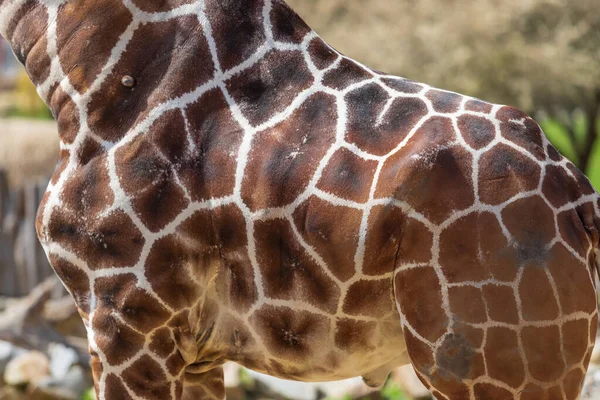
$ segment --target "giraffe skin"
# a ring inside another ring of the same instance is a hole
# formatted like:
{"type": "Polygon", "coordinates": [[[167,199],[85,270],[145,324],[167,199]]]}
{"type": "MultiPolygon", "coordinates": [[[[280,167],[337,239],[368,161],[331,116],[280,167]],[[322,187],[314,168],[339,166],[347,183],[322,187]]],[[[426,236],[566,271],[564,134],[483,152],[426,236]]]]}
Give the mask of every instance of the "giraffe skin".
{"type": "Polygon", "coordinates": [[[54,269],[75,300],[87,330],[98,399],[216,399],[224,397],[222,364],[227,360],[282,378],[306,381],[339,379],[362,375],[371,386],[381,385],[392,368],[410,362],[437,399],[577,399],[590,358],[597,326],[594,274],[599,262],[600,198],[583,175],[552,147],[535,121],[519,111],[375,71],[332,50],[281,0],[71,0],[0,0],[0,33],[7,39],[57,120],[61,142],[60,159],[39,210],[36,229],[54,269]]]}

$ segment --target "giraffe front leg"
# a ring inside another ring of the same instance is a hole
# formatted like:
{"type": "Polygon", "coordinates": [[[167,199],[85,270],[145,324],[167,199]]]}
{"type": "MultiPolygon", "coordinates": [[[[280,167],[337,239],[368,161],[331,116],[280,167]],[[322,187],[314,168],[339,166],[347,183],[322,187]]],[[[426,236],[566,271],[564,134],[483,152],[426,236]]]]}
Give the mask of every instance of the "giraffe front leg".
{"type": "Polygon", "coordinates": [[[183,400],[220,400],[225,399],[225,391],[223,367],[218,367],[204,373],[198,374],[186,373],[184,381],[183,400]]]}

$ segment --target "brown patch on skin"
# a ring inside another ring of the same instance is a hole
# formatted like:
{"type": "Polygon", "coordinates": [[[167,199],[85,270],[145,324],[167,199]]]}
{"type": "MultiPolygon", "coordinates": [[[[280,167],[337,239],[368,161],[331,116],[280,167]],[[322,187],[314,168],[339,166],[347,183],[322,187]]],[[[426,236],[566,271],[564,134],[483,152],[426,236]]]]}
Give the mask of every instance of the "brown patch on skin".
{"type": "Polygon", "coordinates": [[[475,353],[471,361],[471,368],[468,379],[476,379],[485,375],[486,375],[486,368],[484,359],[483,354],[479,353],[475,353]]]}
{"type": "Polygon", "coordinates": [[[494,140],[496,135],[495,128],[492,122],[485,118],[466,114],[458,117],[458,125],[460,133],[467,143],[473,148],[478,150],[490,144],[494,140]]]}
{"type": "Polygon", "coordinates": [[[453,317],[466,322],[475,323],[482,323],[487,321],[486,309],[481,290],[475,287],[465,286],[459,287],[450,287],[448,294],[450,301],[450,309],[453,314],[453,317]]]}
{"type": "Polygon", "coordinates": [[[195,265],[203,266],[200,254],[190,253],[188,249],[182,241],[178,239],[178,235],[170,235],[160,239],[154,243],[151,249],[145,265],[145,274],[154,291],[159,295],[164,302],[174,309],[181,309],[191,306],[199,297],[201,293],[201,289],[195,281],[189,274],[190,270],[195,265]]]}
{"type": "Polygon", "coordinates": [[[420,92],[423,90],[423,86],[416,82],[409,80],[405,79],[387,78],[383,78],[382,81],[385,85],[394,90],[398,92],[411,94],[415,94],[420,92]]]}
{"type": "Polygon", "coordinates": [[[583,194],[592,194],[593,190],[585,177],[580,176],[580,172],[576,171],[575,178],[569,175],[569,171],[561,166],[546,165],[546,174],[543,182],[542,191],[544,195],[554,207],[559,208],[565,205],[569,202],[573,202],[580,198],[583,194]]]}
{"type": "Polygon", "coordinates": [[[277,41],[300,44],[306,35],[312,31],[306,24],[288,5],[283,2],[273,2],[270,18],[273,30],[273,38],[277,41]]]}
{"type": "MultiPolygon", "coordinates": [[[[6,38],[7,38],[16,57],[22,65],[26,65],[28,56],[34,47],[42,41],[46,41],[46,34],[48,19],[48,14],[45,7],[37,1],[30,0],[25,3],[17,12],[8,26],[6,38]]],[[[37,80],[42,77],[35,77],[37,80]]]]}
{"type": "Polygon", "coordinates": [[[563,157],[558,151],[555,147],[550,144],[548,144],[546,148],[548,155],[551,160],[556,162],[560,162],[563,158],[563,157]]]}
{"type": "Polygon", "coordinates": [[[562,330],[564,346],[564,353],[566,361],[568,365],[574,365],[580,363],[585,357],[588,346],[588,335],[589,329],[587,320],[566,321],[562,326],[562,330]]]}
{"type": "Polygon", "coordinates": [[[51,61],[48,55],[47,48],[47,38],[44,36],[35,44],[29,53],[26,60],[25,67],[31,80],[36,86],[44,82],[48,77],[50,73],[51,61]]]}
{"type": "Polygon", "coordinates": [[[485,113],[485,114],[489,114],[492,110],[492,104],[476,99],[472,99],[467,101],[465,105],[465,110],[469,111],[485,113]]]}
{"type": "Polygon", "coordinates": [[[51,181],[54,186],[58,182],[69,163],[70,151],[65,149],[61,149],[59,153],[59,157],[54,171],[52,175],[51,181]]]}
{"type": "Polygon", "coordinates": [[[391,272],[400,265],[411,263],[425,263],[431,261],[431,250],[433,243],[433,234],[417,220],[407,217],[400,208],[392,206],[376,206],[371,211],[368,224],[364,258],[363,273],[372,276],[380,275],[391,272]]]}
{"type": "Polygon", "coordinates": [[[100,3],[90,2],[69,2],[62,4],[58,11],[57,24],[57,48],[62,70],[67,72],[69,81],[78,92],[83,93],[88,89],[97,77],[108,60],[112,50],[133,19],[131,14],[120,0],[108,0],[100,3]],[[104,22],[110,20],[110,25],[104,22]]]}
{"type": "Polygon", "coordinates": [[[120,378],[112,373],[107,375],[106,380],[105,397],[108,399],[133,400],[131,396],[128,393],[120,378]]]}
{"type": "Polygon", "coordinates": [[[250,322],[260,337],[264,338],[263,342],[269,351],[281,358],[299,362],[309,359],[315,359],[316,353],[326,347],[330,328],[330,322],[328,318],[305,311],[292,310],[286,307],[277,307],[266,305],[255,312],[250,318],[250,322]]]}
{"type": "Polygon", "coordinates": [[[94,158],[102,156],[105,152],[105,151],[98,142],[94,140],[89,137],[85,137],[82,143],[77,150],[77,161],[80,166],[85,166],[91,162],[94,158]]]}
{"type": "Polygon", "coordinates": [[[483,342],[484,334],[484,330],[482,329],[473,327],[467,323],[463,323],[459,321],[453,321],[453,329],[456,334],[460,335],[470,342],[470,346],[474,349],[480,348],[483,342]]]}
{"type": "Polygon", "coordinates": [[[137,395],[144,398],[148,398],[165,399],[170,398],[170,384],[165,373],[157,362],[153,360],[150,356],[144,355],[122,372],[121,376],[131,390],[137,395]]]}
{"type": "Polygon", "coordinates": [[[212,36],[217,44],[217,53],[221,67],[225,71],[234,67],[251,57],[265,41],[262,11],[264,7],[264,0],[247,0],[242,2],[215,0],[207,0],[205,10],[212,27],[212,36]]]}
{"type": "MultiPolygon", "coordinates": [[[[185,120],[180,109],[175,109],[164,112],[150,127],[143,135],[155,148],[171,165],[176,165],[182,162],[191,151],[188,147],[186,128],[185,120]]],[[[196,143],[202,143],[199,141],[193,141],[196,143]]]]}
{"type": "Polygon", "coordinates": [[[539,195],[517,200],[510,204],[503,210],[501,215],[504,223],[513,238],[518,257],[522,265],[532,264],[535,265],[542,265],[547,259],[547,251],[546,247],[556,236],[554,216],[553,212],[539,195]]]}
{"type": "Polygon", "coordinates": [[[243,363],[245,359],[250,358],[256,361],[265,356],[257,350],[256,341],[245,321],[228,314],[221,315],[221,322],[218,326],[219,330],[214,333],[214,337],[223,337],[227,339],[227,347],[223,358],[240,363],[243,363]]]}
{"type": "Polygon", "coordinates": [[[342,281],[346,281],[356,274],[354,258],[354,252],[347,249],[355,249],[358,244],[359,230],[362,218],[362,211],[334,205],[316,197],[312,196],[295,210],[293,215],[295,226],[303,238],[324,260],[332,274],[342,281]]]}
{"type": "Polygon", "coordinates": [[[563,382],[563,387],[566,395],[568,399],[576,399],[580,392],[581,391],[585,376],[584,372],[578,369],[577,369],[568,373],[563,382]]]}
{"type": "Polygon", "coordinates": [[[523,363],[518,351],[518,345],[517,336],[515,332],[506,328],[490,327],[487,332],[487,339],[484,349],[487,367],[488,367],[488,374],[491,378],[499,380],[514,388],[518,388],[522,384],[525,379],[525,373],[523,363]]]}
{"type": "Polygon", "coordinates": [[[323,270],[306,252],[296,239],[288,222],[283,220],[270,220],[272,221],[257,222],[255,226],[255,237],[257,258],[262,275],[265,294],[268,298],[306,302],[324,311],[335,313],[341,293],[333,280],[327,276],[323,270]]]}
{"type": "Polygon", "coordinates": [[[198,211],[179,226],[177,233],[183,240],[181,244],[184,255],[190,258],[190,265],[197,280],[209,282],[211,270],[218,268],[220,274],[216,279],[218,292],[222,295],[221,299],[240,312],[246,312],[257,299],[257,291],[253,269],[248,255],[246,229],[246,222],[240,209],[234,205],[228,205],[212,210],[198,211]]]}
{"type": "Polygon", "coordinates": [[[381,280],[373,281],[359,280],[348,288],[343,307],[343,311],[348,315],[361,316],[365,316],[381,318],[395,310],[395,305],[393,299],[393,291],[391,279],[383,279],[381,280]]]}
{"type": "MultiPolygon", "coordinates": [[[[438,373],[441,377],[449,380],[453,379],[459,381],[464,379],[470,376],[472,367],[473,359],[475,355],[473,349],[468,340],[462,336],[457,334],[447,334],[443,341],[436,352],[436,363],[439,368],[438,373]]],[[[434,380],[434,386],[439,387],[434,380]]]]}
{"type": "Polygon", "coordinates": [[[443,376],[439,373],[436,373],[431,380],[432,386],[440,390],[444,394],[442,398],[461,399],[465,399],[469,398],[469,387],[465,383],[458,380],[451,376],[443,376]]]}
{"type": "Polygon", "coordinates": [[[167,358],[165,361],[168,371],[171,375],[176,376],[186,367],[186,362],[178,351],[167,358]]]}
{"type": "MultiPolygon", "coordinates": [[[[243,74],[237,74],[226,82],[228,91],[252,126],[257,126],[267,121],[275,114],[284,111],[301,92],[309,88],[314,82],[314,77],[310,72],[300,51],[270,51],[261,62],[245,70],[243,74]]],[[[309,119],[296,126],[303,126],[309,119]]]]}
{"type": "Polygon", "coordinates": [[[72,296],[77,306],[83,314],[87,315],[90,311],[90,285],[89,278],[85,272],[76,266],[54,254],[50,254],[49,257],[50,264],[72,296]]]}
{"type": "Polygon", "coordinates": [[[384,110],[389,94],[380,85],[373,83],[361,87],[347,94],[345,98],[348,108],[348,120],[346,136],[347,141],[355,144],[363,150],[374,155],[382,156],[387,154],[397,147],[406,137],[414,127],[427,113],[426,105],[422,100],[414,98],[396,98],[379,124],[379,117],[384,110]]]}
{"type": "Polygon", "coordinates": [[[161,358],[166,358],[176,350],[173,337],[169,328],[163,327],[158,329],[152,334],[151,339],[149,346],[149,349],[154,353],[161,358]]]}
{"type": "Polygon", "coordinates": [[[434,364],[433,352],[431,348],[416,337],[407,329],[404,329],[404,335],[408,352],[412,363],[419,378],[423,381],[426,386],[430,387],[429,382],[426,380],[431,376],[430,372],[434,364]]]}
{"type": "Polygon", "coordinates": [[[144,0],[133,0],[132,2],[139,8],[143,11],[151,13],[163,12],[167,12],[186,4],[192,4],[196,0],[165,0],[152,2],[148,2],[144,0]]]}
{"type": "MultiPolygon", "coordinates": [[[[580,238],[583,243],[583,246],[588,250],[589,245],[589,240],[591,240],[591,245],[592,249],[597,249],[600,245],[600,215],[595,212],[593,201],[581,205],[576,209],[579,216],[579,222],[582,223],[585,231],[585,237],[580,238]]],[[[594,260],[591,260],[591,265],[593,265],[594,260]]],[[[594,257],[593,250],[591,256],[594,257]]],[[[584,258],[588,255],[584,254],[584,258]]]]}
{"type": "Polygon", "coordinates": [[[519,313],[516,302],[514,291],[512,287],[489,284],[482,287],[482,289],[490,320],[500,322],[517,325],[519,322],[519,313]]]}
{"type": "Polygon", "coordinates": [[[588,267],[579,261],[565,248],[561,244],[557,244],[552,249],[549,255],[548,268],[554,280],[558,294],[563,313],[568,314],[581,311],[590,314],[594,313],[596,309],[595,292],[588,267]]]}
{"type": "Polygon", "coordinates": [[[93,270],[108,268],[123,268],[133,266],[138,260],[145,240],[130,218],[123,211],[117,210],[106,216],[89,219],[77,214],[60,209],[55,209],[51,216],[48,231],[49,240],[55,241],[74,253],[93,270]]]}
{"type": "Polygon", "coordinates": [[[345,148],[341,148],[334,154],[325,168],[317,185],[319,189],[345,199],[361,203],[367,202],[369,198],[369,193],[374,176],[378,163],[374,160],[366,160],[361,158],[345,148]]]}
{"type": "Polygon", "coordinates": [[[144,290],[137,287],[137,278],[132,274],[128,274],[105,278],[98,278],[95,280],[94,291],[100,307],[110,308],[114,312],[118,312],[127,325],[141,332],[149,332],[166,322],[170,314],[157,300],[144,290]]]}
{"type": "Polygon", "coordinates": [[[528,364],[528,368],[530,373],[533,378],[543,382],[553,382],[562,376],[565,366],[562,356],[560,337],[560,328],[556,326],[542,328],[530,327],[524,327],[521,332],[521,337],[528,364]]]}
{"type": "Polygon", "coordinates": [[[453,213],[466,208],[473,204],[474,200],[472,177],[472,157],[470,153],[458,146],[449,146],[449,142],[455,140],[454,131],[449,119],[439,117],[429,119],[417,132],[414,137],[426,137],[432,140],[412,140],[396,154],[387,160],[381,174],[376,195],[380,197],[387,197],[392,196],[399,200],[408,202],[417,211],[421,213],[431,221],[438,224],[443,222],[453,213]]]}
{"type": "Polygon", "coordinates": [[[67,144],[73,143],[80,128],[79,114],[79,110],[69,95],[59,86],[52,95],[49,105],[57,121],[59,137],[61,141],[67,144]]]}
{"type": "MultiPolygon", "coordinates": [[[[196,102],[187,107],[185,111],[189,122],[192,139],[198,148],[175,164],[175,168],[181,180],[187,189],[193,201],[202,201],[213,197],[217,198],[233,194],[235,182],[236,159],[239,147],[243,138],[243,131],[234,118],[222,92],[217,88],[206,93],[196,102]]],[[[165,141],[170,142],[168,133],[164,137],[165,141]]]]}
{"type": "Polygon", "coordinates": [[[318,166],[315,160],[320,160],[326,153],[331,144],[335,141],[335,133],[336,115],[334,98],[319,92],[308,99],[288,118],[277,126],[257,134],[250,153],[241,192],[242,199],[252,211],[272,207],[279,207],[292,203],[307,187],[318,166]]]}
{"type": "Polygon", "coordinates": [[[523,319],[527,321],[555,320],[559,315],[559,310],[550,281],[547,276],[545,268],[535,267],[525,268],[519,286],[519,296],[521,301],[522,313],[523,319]]]}
{"type": "Polygon", "coordinates": [[[456,93],[448,92],[443,91],[435,89],[430,89],[426,94],[426,96],[430,101],[431,99],[434,110],[440,113],[453,113],[458,111],[463,96],[456,93]]]}
{"type": "Polygon", "coordinates": [[[208,46],[196,16],[183,16],[165,22],[149,23],[143,24],[137,29],[120,60],[113,68],[113,72],[107,77],[102,86],[92,97],[88,106],[88,124],[91,130],[99,136],[108,141],[117,141],[138,122],[144,121],[155,107],[167,100],[179,97],[206,82],[213,76],[214,68],[210,58],[208,46]],[[137,85],[132,89],[122,85],[121,80],[124,75],[133,76],[137,85]]]}
{"type": "Polygon", "coordinates": [[[107,156],[103,155],[92,160],[87,164],[76,169],[71,172],[69,177],[66,181],[60,195],[63,205],[69,212],[87,219],[97,219],[101,213],[114,202],[114,197],[113,192],[110,186],[110,179],[107,168],[107,156]]]}
{"type": "Polygon", "coordinates": [[[480,383],[474,384],[474,393],[476,399],[487,400],[508,400],[514,398],[513,394],[509,391],[499,387],[494,386],[490,384],[480,383]]]}
{"type": "Polygon", "coordinates": [[[449,322],[445,313],[441,306],[443,302],[441,294],[441,288],[437,275],[432,267],[424,267],[403,271],[398,273],[395,278],[395,292],[396,300],[400,305],[400,310],[410,325],[417,330],[417,332],[429,341],[434,342],[442,336],[447,330],[449,322]],[[428,293],[428,297],[423,297],[422,293],[428,293]]]}
{"type": "Polygon", "coordinates": [[[322,82],[324,86],[330,87],[336,90],[343,90],[352,84],[371,79],[373,76],[355,62],[345,58],[343,58],[337,66],[337,67],[327,72],[324,76],[322,82]]]}
{"type": "Polygon", "coordinates": [[[104,308],[95,308],[92,321],[93,327],[94,339],[97,345],[106,357],[106,359],[110,365],[119,365],[128,360],[143,349],[145,339],[143,335],[137,332],[114,316],[112,308],[104,308]]]}
{"type": "Polygon", "coordinates": [[[560,235],[563,240],[576,252],[583,258],[587,257],[590,244],[589,243],[588,231],[585,229],[584,225],[585,221],[583,219],[585,215],[595,215],[592,204],[588,204],[583,208],[576,209],[571,209],[558,214],[557,219],[560,235]]]}
{"type": "Polygon", "coordinates": [[[546,160],[546,155],[544,151],[543,134],[537,123],[532,119],[521,111],[509,106],[504,106],[497,112],[496,116],[500,121],[500,129],[503,137],[516,144],[536,158],[541,161],[546,160]],[[522,121],[522,123],[515,122],[511,120],[522,121]]]}
{"type": "MultiPolygon", "coordinates": [[[[450,143],[456,140],[456,136],[450,118],[434,117],[427,120],[415,133],[414,138],[427,137],[428,141],[422,140],[409,140],[404,147],[387,159],[381,172],[376,193],[376,197],[388,197],[392,194],[396,184],[406,182],[411,183],[411,173],[413,169],[424,168],[420,165],[415,165],[413,158],[424,155],[430,164],[434,162],[433,158],[436,154],[438,149],[448,147],[450,143]]],[[[404,191],[409,194],[419,189],[418,188],[408,187],[404,191]]]]}
{"type": "Polygon", "coordinates": [[[504,144],[500,144],[483,154],[479,162],[479,195],[482,202],[493,205],[497,205],[507,201],[518,194],[527,191],[535,190],[539,184],[541,172],[541,167],[529,158],[520,153],[516,150],[504,144]]]}
{"type": "MultiPolygon", "coordinates": [[[[564,398],[560,389],[560,387],[556,386],[545,389],[539,386],[529,383],[525,387],[521,392],[520,400],[563,400],[564,398]]],[[[572,399],[569,396],[568,399],[572,399]]]]}
{"type": "Polygon", "coordinates": [[[596,193],[596,192],[589,179],[573,164],[569,162],[566,165],[567,169],[573,174],[573,178],[576,182],[576,186],[580,189],[580,195],[591,195],[596,193]]]}
{"type": "MultiPolygon", "coordinates": [[[[144,136],[140,136],[128,145],[117,150],[116,155],[117,174],[124,190],[131,198],[134,211],[148,229],[154,232],[158,232],[171,222],[187,207],[189,203],[182,188],[177,183],[172,163],[158,152],[156,147],[144,136]]],[[[175,124],[175,129],[179,128],[175,124]]]]}
{"type": "Polygon", "coordinates": [[[328,67],[333,64],[338,57],[338,54],[329,47],[323,40],[319,38],[314,38],[310,43],[308,47],[308,52],[314,65],[320,70],[322,70],[328,67]]]}
{"type": "Polygon", "coordinates": [[[450,283],[457,283],[469,281],[479,281],[494,278],[504,281],[513,281],[517,273],[515,252],[509,245],[494,214],[485,212],[483,213],[472,213],[460,219],[443,231],[440,238],[440,260],[442,271],[450,283]]]}
{"type": "Polygon", "coordinates": [[[366,322],[347,318],[344,318],[337,321],[336,324],[335,345],[340,349],[351,353],[367,351],[371,351],[375,349],[375,347],[369,339],[375,334],[375,330],[378,325],[374,322],[366,322]]]}

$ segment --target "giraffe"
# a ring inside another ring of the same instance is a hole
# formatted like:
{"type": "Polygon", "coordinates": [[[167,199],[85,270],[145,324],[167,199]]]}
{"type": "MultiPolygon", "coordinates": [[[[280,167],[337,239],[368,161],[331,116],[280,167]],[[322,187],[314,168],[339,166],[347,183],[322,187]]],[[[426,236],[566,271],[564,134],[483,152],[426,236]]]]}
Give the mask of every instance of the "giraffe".
{"type": "Polygon", "coordinates": [[[594,275],[599,262],[600,198],[583,174],[553,148],[536,122],[520,111],[372,70],[332,49],[281,0],[0,0],[0,29],[56,118],[61,143],[59,161],[39,209],[36,228],[52,266],[74,299],[87,330],[98,399],[223,399],[223,362],[230,361],[280,378],[320,382],[362,375],[368,386],[380,387],[393,367],[410,363],[437,399],[577,399],[590,358],[597,326],[594,275]]]}

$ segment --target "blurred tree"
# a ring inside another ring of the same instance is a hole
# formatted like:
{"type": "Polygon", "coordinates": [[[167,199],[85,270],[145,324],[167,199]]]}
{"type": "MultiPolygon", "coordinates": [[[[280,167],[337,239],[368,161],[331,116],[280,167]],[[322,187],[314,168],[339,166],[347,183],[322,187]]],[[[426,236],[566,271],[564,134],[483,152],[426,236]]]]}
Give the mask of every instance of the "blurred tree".
{"type": "Polygon", "coordinates": [[[36,88],[30,80],[25,71],[21,71],[17,76],[13,96],[14,101],[12,109],[8,110],[8,115],[21,117],[41,119],[49,119],[53,117],[49,109],[38,95],[36,88]]]}
{"type": "Polygon", "coordinates": [[[598,0],[460,0],[395,0],[287,0],[326,40],[339,50],[377,69],[499,103],[514,105],[530,113],[536,113],[551,141],[581,169],[591,175],[600,190],[600,145],[598,124],[600,103],[600,17],[598,0]]]}

